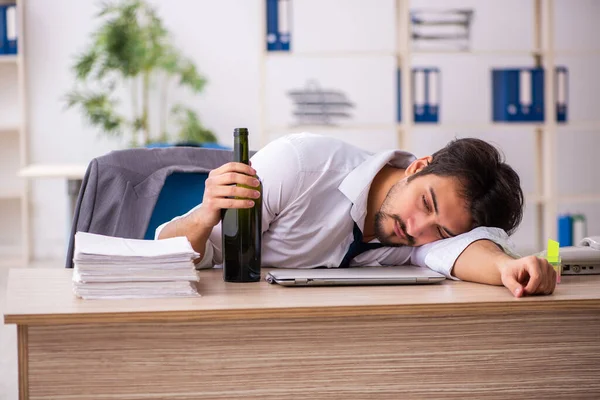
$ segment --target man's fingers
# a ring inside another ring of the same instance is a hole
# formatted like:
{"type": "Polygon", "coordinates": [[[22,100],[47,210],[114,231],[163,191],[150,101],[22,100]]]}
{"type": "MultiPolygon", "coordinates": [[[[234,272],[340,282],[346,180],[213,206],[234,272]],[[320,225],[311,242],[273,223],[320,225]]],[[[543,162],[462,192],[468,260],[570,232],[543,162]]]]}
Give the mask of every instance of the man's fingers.
{"type": "Polygon", "coordinates": [[[529,276],[529,280],[525,288],[526,294],[552,294],[556,285],[556,272],[553,267],[549,264],[547,260],[535,257],[524,259],[525,264],[524,267],[529,276]]]}
{"type": "Polygon", "coordinates": [[[503,277],[503,283],[506,288],[508,288],[515,297],[521,297],[523,294],[523,286],[521,285],[513,274],[508,274],[503,277]]]}
{"type": "Polygon", "coordinates": [[[241,173],[233,172],[226,172],[226,173],[219,175],[212,176],[207,179],[205,183],[207,187],[219,186],[223,186],[235,184],[240,184],[255,187],[259,186],[259,182],[256,178],[241,173]]]}
{"type": "Polygon", "coordinates": [[[549,264],[547,260],[532,256],[519,259],[512,260],[504,265],[501,270],[501,275],[502,283],[512,292],[514,296],[519,297],[526,295],[541,294],[552,294],[556,286],[556,273],[553,267],[549,264]]]}
{"type": "Polygon", "coordinates": [[[235,172],[248,175],[256,175],[256,171],[250,166],[243,163],[231,162],[221,166],[209,172],[209,177],[221,175],[231,172],[235,172]]]}
{"type": "Polygon", "coordinates": [[[225,209],[230,209],[237,208],[235,209],[250,208],[255,204],[253,200],[238,199],[220,198],[212,198],[203,202],[203,207],[204,205],[210,209],[214,210],[225,209]]]}
{"type": "Polygon", "coordinates": [[[236,208],[252,208],[255,204],[253,200],[260,197],[260,192],[251,188],[259,187],[260,183],[254,176],[257,172],[251,167],[243,163],[231,162],[211,171],[205,182],[206,188],[204,192],[203,205],[213,213],[223,209],[236,208]],[[248,187],[242,187],[237,185],[243,185],[248,187]]]}
{"type": "Polygon", "coordinates": [[[558,282],[558,273],[553,269],[555,268],[551,268],[551,286],[548,294],[549,294],[553,293],[556,288],[556,286],[558,282]]]}
{"type": "Polygon", "coordinates": [[[218,186],[208,187],[206,190],[206,195],[211,198],[219,198],[236,197],[250,199],[255,199],[260,197],[260,192],[256,190],[232,185],[229,186],[218,186]]]}
{"type": "Polygon", "coordinates": [[[525,292],[528,294],[533,294],[537,292],[538,288],[543,282],[543,278],[540,264],[540,259],[532,256],[524,259],[526,269],[529,275],[529,280],[525,288],[525,292]]]}
{"type": "Polygon", "coordinates": [[[552,294],[556,286],[557,280],[557,275],[556,271],[546,260],[542,260],[544,269],[546,270],[545,277],[546,275],[546,284],[544,289],[542,293],[545,294],[552,294]]]}

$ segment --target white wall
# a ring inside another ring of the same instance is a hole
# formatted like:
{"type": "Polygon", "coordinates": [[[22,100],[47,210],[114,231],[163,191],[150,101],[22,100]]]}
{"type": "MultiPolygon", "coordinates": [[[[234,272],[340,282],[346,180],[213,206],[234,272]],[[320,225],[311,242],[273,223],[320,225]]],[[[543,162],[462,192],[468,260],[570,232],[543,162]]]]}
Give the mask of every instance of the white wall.
{"type": "MultiPolygon", "coordinates": [[[[256,132],[258,124],[258,68],[262,36],[259,27],[259,0],[153,0],[180,49],[195,61],[200,70],[209,80],[203,93],[195,99],[185,98],[186,102],[197,109],[204,123],[225,143],[229,141],[234,127],[245,126],[256,132]]],[[[75,55],[86,48],[89,34],[95,26],[94,18],[98,2],[94,0],[27,0],[25,5],[29,115],[30,163],[87,163],[92,158],[123,146],[121,142],[107,139],[98,135],[96,130],[84,124],[77,111],[64,109],[63,95],[72,87],[73,75],[70,70],[75,55]]],[[[62,258],[65,253],[67,210],[66,185],[62,180],[37,181],[32,184],[32,227],[35,258],[62,258]]]]}
{"type": "MultiPolygon", "coordinates": [[[[214,130],[224,143],[229,143],[232,129],[237,126],[247,126],[258,135],[260,56],[264,44],[260,24],[264,11],[259,0],[153,0],[181,49],[194,60],[209,81],[206,91],[192,101],[207,126],[214,130]]],[[[77,111],[65,111],[61,98],[74,82],[70,69],[75,54],[85,48],[89,34],[94,27],[95,0],[27,0],[25,4],[29,113],[30,163],[86,163],[92,158],[123,145],[97,136],[95,130],[83,124],[77,111]]],[[[454,136],[480,136],[499,144],[522,177],[524,190],[531,193],[535,188],[532,132],[527,129],[459,129],[459,124],[489,124],[491,111],[489,68],[493,66],[532,64],[531,57],[487,55],[483,56],[438,54],[415,56],[414,65],[441,67],[442,73],[442,122],[453,124],[452,128],[417,129],[412,139],[414,153],[421,155],[434,151],[454,136]]],[[[322,84],[344,89],[358,106],[352,123],[393,126],[395,115],[395,81],[392,55],[372,58],[270,58],[266,64],[268,124],[274,128],[291,124],[291,103],[284,91],[301,87],[308,77],[318,78],[322,84]]],[[[311,51],[327,49],[394,51],[393,0],[294,0],[293,34],[292,43],[296,50],[311,51]],[[319,9],[335,13],[334,22],[316,14],[319,9]]],[[[501,49],[528,50],[533,44],[532,0],[412,0],[414,8],[457,7],[474,7],[476,11],[473,29],[473,48],[478,50],[501,49]]],[[[63,258],[67,234],[65,182],[50,180],[33,183],[33,229],[35,258],[63,258]]],[[[593,15],[600,16],[600,2],[589,0],[556,0],[557,46],[563,49],[593,47],[599,55],[600,44],[590,38],[600,37],[593,15]]],[[[571,122],[598,120],[600,81],[595,73],[600,70],[600,57],[563,56],[559,61],[571,69],[570,112],[571,122]]],[[[579,165],[593,165],[594,149],[600,149],[600,132],[580,134],[576,142],[561,136],[561,163],[577,159],[579,165]],[[587,150],[579,157],[582,146],[587,150]]],[[[395,134],[387,129],[359,131],[350,129],[334,135],[375,151],[396,145],[395,134]]],[[[560,168],[561,190],[576,190],[583,193],[600,192],[599,178],[572,166],[568,176],[560,168]]],[[[523,226],[515,238],[525,250],[535,245],[534,217],[528,208],[523,226]]],[[[600,213],[593,214],[598,206],[584,207],[591,225],[600,228],[600,213]]],[[[270,131],[267,138],[276,138],[284,132],[270,131]]]]}

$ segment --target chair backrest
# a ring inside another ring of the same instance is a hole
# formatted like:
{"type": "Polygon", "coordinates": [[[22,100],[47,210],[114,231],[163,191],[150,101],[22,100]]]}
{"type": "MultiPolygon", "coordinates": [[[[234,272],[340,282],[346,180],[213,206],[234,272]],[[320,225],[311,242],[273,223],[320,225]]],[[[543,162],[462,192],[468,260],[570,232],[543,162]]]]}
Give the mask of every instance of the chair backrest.
{"type": "Polygon", "coordinates": [[[150,240],[154,239],[156,229],[162,224],[176,217],[184,214],[202,202],[205,186],[205,181],[209,173],[185,173],[175,172],[168,176],[160,193],[150,219],[144,238],[150,240]]]}
{"type": "Polygon", "coordinates": [[[92,160],[84,177],[75,209],[66,262],[68,268],[73,267],[74,237],[77,231],[89,232],[112,236],[141,239],[153,239],[155,229],[161,224],[177,216],[185,213],[202,201],[204,190],[204,182],[210,171],[232,160],[233,152],[215,149],[184,147],[120,150],[92,160]]]}

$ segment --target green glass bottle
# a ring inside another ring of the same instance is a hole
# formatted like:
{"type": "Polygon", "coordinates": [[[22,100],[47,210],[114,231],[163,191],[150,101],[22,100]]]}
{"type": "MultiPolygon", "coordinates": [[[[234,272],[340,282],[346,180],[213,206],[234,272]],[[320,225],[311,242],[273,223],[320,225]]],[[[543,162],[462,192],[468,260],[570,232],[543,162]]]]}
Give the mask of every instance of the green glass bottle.
{"type": "MultiPolygon", "coordinates": [[[[255,189],[261,192],[259,199],[252,199],[255,203],[252,208],[242,209],[227,209],[223,212],[222,225],[223,273],[225,282],[255,282],[260,280],[261,274],[261,255],[262,233],[261,228],[262,216],[262,183],[255,189]]],[[[234,133],[234,161],[249,164],[249,155],[248,132],[247,128],[235,128],[234,133]]],[[[248,187],[244,185],[237,186],[248,187]]]]}

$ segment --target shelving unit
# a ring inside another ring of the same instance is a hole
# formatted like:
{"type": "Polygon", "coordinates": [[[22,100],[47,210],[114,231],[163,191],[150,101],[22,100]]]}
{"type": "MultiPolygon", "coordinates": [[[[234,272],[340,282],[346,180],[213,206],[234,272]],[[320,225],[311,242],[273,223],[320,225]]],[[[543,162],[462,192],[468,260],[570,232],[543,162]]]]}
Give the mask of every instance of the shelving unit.
{"type": "Polygon", "coordinates": [[[0,237],[0,265],[14,265],[27,263],[30,257],[29,190],[28,183],[17,175],[20,168],[27,165],[27,125],[25,64],[23,4],[24,0],[0,0],[0,4],[17,4],[18,55],[0,55],[0,82],[3,87],[11,87],[10,93],[0,93],[0,96],[11,96],[15,92],[17,98],[2,99],[16,105],[14,114],[18,117],[8,119],[5,112],[0,119],[0,179],[2,183],[0,190],[0,219],[4,225],[0,237]],[[11,79],[16,75],[16,80],[11,79]]]}
{"type": "MultiPolygon", "coordinates": [[[[1,55],[0,58],[0,64],[16,64],[19,62],[19,58],[18,55],[1,55]]],[[[0,4],[5,4],[1,2],[0,2],[0,4]]]]}
{"type": "Polygon", "coordinates": [[[558,196],[557,203],[566,203],[570,204],[575,203],[600,203],[600,194],[591,194],[589,195],[574,195],[558,196]]]}
{"type": "MultiPolygon", "coordinates": [[[[589,51],[584,49],[556,50],[554,41],[555,23],[555,0],[533,0],[533,18],[531,22],[533,33],[533,48],[520,50],[501,49],[497,50],[427,50],[411,48],[410,0],[395,0],[395,34],[396,52],[376,51],[295,51],[292,38],[292,51],[268,52],[264,44],[261,58],[260,79],[260,93],[261,115],[260,121],[261,147],[266,144],[271,132],[285,133],[299,130],[332,132],[338,130],[352,131],[369,130],[388,130],[397,132],[397,147],[410,151],[414,149],[415,134],[420,131],[445,130],[451,129],[464,132],[503,131],[524,130],[534,132],[535,150],[535,191],[526,195],[526,204],[535,209],[536,241],[537,250],[544,248],[546,238],[557,238],[556,220],[560,203],[600,203],[600,194],[570,195],[559,195],[556,180],[557,133],[573,130],[584,131],[599,131],[600,122],[593,121],[557,124],[555,117],[555,102],[554,71],[557,56],[579,56],[600,55],[600,51],[589,51]],[[367,57],[393,57],[400,72],[401,88],[401,122],[393,126],[366,124],[327,126],[268,126],[266,104],[266,60],[272,57],[348,58],[367,57]],[[463,124],[459,123],[415,124],[413,120],[411,72],[414,57],[428,54],[440,56],[489,57],[531,57],[533,66],[545,68],[544,87],[545,121],[538,123],[507,123],[463,124]]],[[[261,37],[266,37],[265,0],[261,12],[262,19],[261,37]]]]}
{"type": "MultiPolygon", "coordinates": [[[[532,56],[536,67],[544,68],[544,100],[546,117],[544,123],[491,123],[487,125],[461,125],[451,126],[439,123],[438,128],[452,128],[461,130],[486,131],[497,129],[507,130],[514,129],[531,129],[535,132],[536,184],[536,193],[526,195],[526,202],[536,206],[537,248],[542,249],[547,238],[557,238],[556,220],[558,212],[558,204],[562,202],[593,202],[600,201],[600,195],[558,196],[556,177],[557,141],[557,130],[562,129],[578,129],[594,131],[598,129],[599,124],[595,122],[570,124],[558,124],[555,118],[556,110],[554,78],[556,52],[554,48],[554,0],[534,0],[534,30],[534,49],[527,51],[494,50],[486,51],[481,50],[460,52],[456,51],[412,51],[412,54],[434,54],[439,53],[485,56],[491,55],[502,56],[532,56]]],[[[409,121],[399,127],[400,143],[410,143],[412,133],[420,128],[409,121]]],[[[402,116],[412,114],[412,102],[402,101],[402,116]]],[[[411,53],[399,48],[399,58],[411,59],[411,53]]],[[[410,70],[404,67],[401,71],[405,80],[410,79],[410,70]]],[[[560,54],[590,54],[590,51],[568,51],[560,54]]],[[[398,11],[402,14],[409,6],[399,7],[398,11]]],[[[410,91],[411,87],[403,84],[406,91],[410,91]]],[[[427,126],[423,129],[430,130],[435,127],[427,126]]],[[[408,4],[408,0],[398,0],[408,4]]]]}

